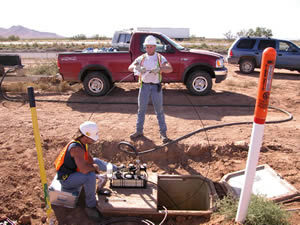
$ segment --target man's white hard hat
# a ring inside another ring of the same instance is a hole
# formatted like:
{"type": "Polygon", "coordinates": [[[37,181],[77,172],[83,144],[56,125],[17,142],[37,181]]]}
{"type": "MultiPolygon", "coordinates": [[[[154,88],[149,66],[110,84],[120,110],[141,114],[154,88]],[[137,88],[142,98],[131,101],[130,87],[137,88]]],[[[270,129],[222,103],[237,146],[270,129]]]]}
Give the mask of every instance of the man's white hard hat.
{"type": "Polygon", "coordinates": [[[85,121],[85,122],[81,124],[79,128],[82,134],[94,140],[95,141],[97,141],[99,139],[99,135],[98,134],[99,130],[97,124],[93,122],[89,121],[85,121]]]}
{"type": "Polygon", "coordinates": [[[150,35],[146,37],[144,43],[144,45],[157,45],[156,40],[156,38],[154,36],[150,35]]]}

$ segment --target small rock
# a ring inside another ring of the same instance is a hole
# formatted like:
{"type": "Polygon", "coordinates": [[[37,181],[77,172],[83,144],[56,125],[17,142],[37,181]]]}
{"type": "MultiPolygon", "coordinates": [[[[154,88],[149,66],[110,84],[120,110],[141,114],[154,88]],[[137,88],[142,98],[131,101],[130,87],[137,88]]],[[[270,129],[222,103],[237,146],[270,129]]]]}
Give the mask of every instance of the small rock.
{"type": "Polygon", "coordinates": [[[25,225],[27,225],[31,224],[31,217],[28,215],[22,215],[19,219],[18,223],[25,225]]]}
{"type": "Polygon", "coordinates": [[[152,172],[157,172],[159,169],[156,167],[152,168],[151,169],[152,172]]]}
{"type": "Polygon", "coordinates": [[[41,208],[45,208],[46,206],[45,202],[42,202],[41,204],[41,208]]]}
{"type": "Polygon", "coordinates": [[[46,215],[45,217],[44,215],[41,219],[42,224],[43,223],[46,223],[47,219],[46,215]]]}
{"type": "Polygon", "coordinates": [[[177,222],[181,223],[185,221],[187,219],[183,216],[177,216],[176,218],[176,222],[177,222]]]}
{"type": "Polygon", "coordinates": [[[34,213],[32,213],[31,216],[31,218],[36,219],[40,218],[38,217],[40,216],[34,213]]]}
{"type": "Polygon", "coordinates": [[[171,218],[169,219],[168,220],[166,224],[167,225],[175,225],[175,221],[171,218]]]}
{"type": "Polygon", "coordinates": [[[246,147],[247,146],[248,148],[248,143],[245,141],[235,141],[234,144],[235,146],[239,146],[246,147]]]}

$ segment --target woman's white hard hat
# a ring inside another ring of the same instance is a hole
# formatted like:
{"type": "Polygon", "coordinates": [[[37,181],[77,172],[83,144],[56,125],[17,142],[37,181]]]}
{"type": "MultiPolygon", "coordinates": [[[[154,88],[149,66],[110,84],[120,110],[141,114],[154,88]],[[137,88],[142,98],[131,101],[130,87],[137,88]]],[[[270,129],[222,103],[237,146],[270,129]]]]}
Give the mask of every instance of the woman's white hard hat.
{"type": "Polygon", "coordinates": [[[154,36],[150,35],[146,37],[144,43],[144,45],[157,45],[156,40],[156,38],[154,36]]]}
{"type": "Polygon", "coordinates": [[[99,130],[97,124],[93,122],[89,121],[85,121],[85,122],[81,124],[79,128],[82,134],[90,138],[95,141],[97,141],[99,139],[99,135],[98,134],[99,130]]]}

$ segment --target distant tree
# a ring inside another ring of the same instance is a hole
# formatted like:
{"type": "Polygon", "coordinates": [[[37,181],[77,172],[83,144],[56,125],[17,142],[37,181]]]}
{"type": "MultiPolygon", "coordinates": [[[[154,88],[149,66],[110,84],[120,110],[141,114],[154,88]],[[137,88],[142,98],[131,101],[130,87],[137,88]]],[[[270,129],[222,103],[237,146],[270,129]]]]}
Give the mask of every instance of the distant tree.
{"type": "Polygon", "coordinates": [[[71,38],[74,40],[85,40],[88,38],[83,34],[79,34],[74,36],[71,38]]]}
{"type": "Polygon", "coordinates": [[[271,29],[267,29],[263,27],[256,27],[255,31],[253,32],[253,36],[264,37],[271,37],[273,36],[272,31],[271,29]]]}
{"type": "Polygon", "coordinates": [[[223,34],[227,40],[232,40],[236,38],[236,37],[231,31],[230,29],[229,31],[223,34]]]}
{"type": "Polygon", "coordinates": [[[96,40],[105,40],[109,39],[109,38],[105,36],[101,36],[98,34],[97,34],[93,36],[89,39],[96,40]]]}
{"type": "Polygon", "coordinates": [[[8,40],[11,41],[16,41],[20,40],[19,36],[12,35],[8,37],[8,40]]]}
{"type": "Polygon", "coordinates": [[[248,35],[248,31],[244,29],[236,33],[237,37],[241,37],[246,36],[248,35]]]}
{"type": "Polygon", "coordinates": [[[256,27],[255,30],[251,28],[248,30],[242,30],[238,32],[237,31],[237,36],[239,37],[244,36],[248,36],[265,37],[271,37],[273,36],[272,31],[273,30],[262,27],[256,27]]]}

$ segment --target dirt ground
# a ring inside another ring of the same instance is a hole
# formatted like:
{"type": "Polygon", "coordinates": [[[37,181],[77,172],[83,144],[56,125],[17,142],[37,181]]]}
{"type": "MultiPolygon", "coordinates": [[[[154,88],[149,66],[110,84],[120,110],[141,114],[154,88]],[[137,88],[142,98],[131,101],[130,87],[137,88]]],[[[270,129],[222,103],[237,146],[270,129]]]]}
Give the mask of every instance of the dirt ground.
{"type": "MultiPolygon", "coordinates": [[[[129,141],[136,146],[139,151],[145,150],[161,145],[156,117],[153,108],[149,106],[146,118],[144,131],[145,137],[135,141],[129,140],[129,135],[134,131],[136,120],[137,104],[90,104],[37,102],[36,106],[46,172],[49,186],[55,174],[53,163],[58,153],[71,138],[81,123],[87,120],[95,121],[100,129],[100,141],[91,147],[94,156],[118,164],[131,162],[132,158],[125,153],[119,151],[117,146],[120,141],[129,141]]],[[[28,103],[12,102],[1,99],[0,112],[0,148],[1,152],[0,165],[0,217],[7,217],[22,224],[29,222],[33,224],[44,224],[48,223],[45,211],[44,196],[40,180],[37,156],[33,133],[31,115],[28,103]]],[[[142,155],[141,160],[149,165],[149,172],[165,174],[200,174],[218,182],[225,174],[245,168],[248,150],[247,145],[250,141],[252,124],[219,128],[200,133],[152,153],[142,155]]],[[[174,139],[206,126],[235,122],[253,121],[253,107],[210,107],[170,106],[170,104],[198,105],[203,104],[220,104],[254,105],[256,97],[259,69],[249,75],[240,74],[237,66],[227,65],[229,72],[227,80],[219,84],[214,84],[212,92],[206,96],[190,96],[183,84],[164,84],[164,103],[169,104],[164,107],[169,138],[174,139]]],[[[300,121],[300,73],[283,70],[275,70],[270,101],[270,105],[284,109],[293,114],[293,120],[283,123],[269,124],[265,125],[263,144],[258,164],[268,164],[285,179],[300,191],[300,121]]],[[[106,102],[133,103],[137,102],[138,84],[116,84],[115,89],[106,97],[90,97],[85,95],[82,90],[74,93],[54,94],[44,93],[36,91],[36,99],[106,102]]],[[[71,209],[53,206],[55,224],[95,224],[87,218],[84,212],[84,201],[81,195],[77,208],[71,209]]],[[[222,224],[223,218],[214,214],[210,218],[192,217],[168,217],[165,224],[222,224]]],[[[284,204],[285,209],[298,209],[291,212],[291,223],[296,225],[300,221],[299,200],[284,204]]],[[[288,118],[288,116],[271,108],[268,113],[268,121],[288,118]]]]}

